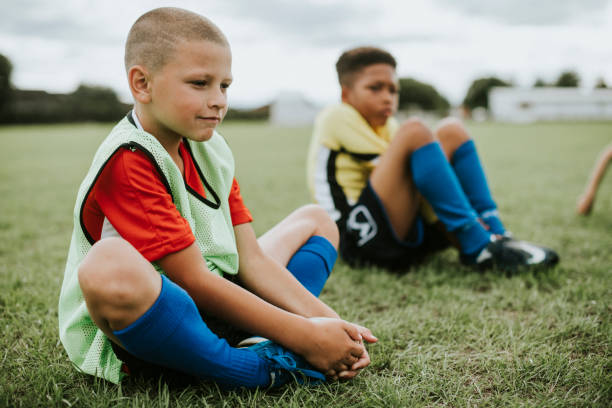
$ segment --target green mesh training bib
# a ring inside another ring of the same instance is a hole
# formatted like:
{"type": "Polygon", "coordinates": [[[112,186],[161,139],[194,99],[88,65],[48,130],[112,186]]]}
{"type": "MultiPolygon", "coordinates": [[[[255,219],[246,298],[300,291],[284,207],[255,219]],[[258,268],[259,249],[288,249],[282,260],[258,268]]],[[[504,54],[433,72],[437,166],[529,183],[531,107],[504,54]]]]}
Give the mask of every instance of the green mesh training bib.
{"type": "MultiPolygon", "coordinates": [[[[77,269],[94,242],[91,236],[84,226],[82,215],[84,204],[100,173],[113,154],[123,147],[141,150],[153,161],[179,212],[188,221],[209,269],[218,274],[236,274],[238,270],[238,256],[228,202],[234,175],[234,161],[231,151],[222,136],[215,132],[211,139],[205,142],[186,141],[186,146],[192,155],[206,192],[206,199],[187,190],[182,174],[170,156],[154,136],[136,128],[126,117],[114,127],[98,149],[88,172],[79,189],[74,210],[74,227],[60,295],[58,311],[60,339],[70,359],[80,371],[106,379],[117,384],[124,375],[121,371],[122,362],[115,356],[109,340],[90,318],[78,281],[77,269]]],[[[162,269],[153,262],[154,267],[162,274],[162,269]]]]}

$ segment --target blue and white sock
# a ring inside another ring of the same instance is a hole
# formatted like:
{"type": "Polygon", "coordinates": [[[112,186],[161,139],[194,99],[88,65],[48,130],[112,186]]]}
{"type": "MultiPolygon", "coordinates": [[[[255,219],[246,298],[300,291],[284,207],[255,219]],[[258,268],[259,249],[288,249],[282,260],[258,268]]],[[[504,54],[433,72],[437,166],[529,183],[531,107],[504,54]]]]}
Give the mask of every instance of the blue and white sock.
{"type": "Polygon", "coordinates": [[[479,251],[490,242],[490,233],[485,230],[478,220],[478,216],[470,204],[460,185],[456,175],[445,156],[438,142],[432,142],[414,151],[410,159],[410,166],[413,179],[418,190],[432,206],[435,213],[448,230],[456,235],[461,245],[461,253],[472,254],[479,251]]]}
{"type": "Polygon", "coordinates": [[[337,258],[337,252],[333,245],[325,238],[321,236],[312,236],[293,256],[286,267],[306,289],[310,291],[313,295],[318,297],[322,290],[329,276],[337,258]]]}
{"type": "Polygon", "coordinates": [[[500,219],[496,204],[490,191],[482,165],[477,152],[475,144],[473,140],[469,140],[464,143],[456,150],[451,159],[452,166],[464,192],[473,208],[490,228],[490,233],[503,235],[506,231],[503,224],[500,219]]]}
{"type": "Polygon", "coordinates": [[[162,275],[162,289],[155,303],[140,317],[126,328],[113,332],[128,352],[145,361],[173,369],[205,379],[211,379],[226,386],[264,387],[270,385],[269,365],[252,350],[233,348],[223,339],[218,338],[203,321],[194,302],[186,291],[162,275]]]}

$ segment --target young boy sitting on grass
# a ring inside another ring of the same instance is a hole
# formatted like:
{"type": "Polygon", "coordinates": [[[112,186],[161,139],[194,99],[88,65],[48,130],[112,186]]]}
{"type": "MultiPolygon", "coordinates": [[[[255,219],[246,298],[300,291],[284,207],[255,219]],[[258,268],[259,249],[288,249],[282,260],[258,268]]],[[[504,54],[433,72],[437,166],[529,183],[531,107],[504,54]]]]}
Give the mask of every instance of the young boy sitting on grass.
{"type": "Polygon", "coordinates": [[[393,117],[398,105],[398,83],[395,58],[384,50],[371,47],[360,47],[344,52],[337,61],[336,67],[341,88],[342,103],[327,108],[317,116],[309,151],[307,177],[313,199],[324,207],[340,228],[340,253],[350,265],[372,264],[391,269],[405,269],[431,252],[447,247],[452,243],[458,247],[462,263],[482,268],[495,267],[511,271],[524,267],[550,266],[558,262],[558,255],[550,249],[514,239],[504,227],[489,188],[474,143],[464,127],[456,120],[444,119],[434,133],[419,119],[409,119],[400,126],[393,117]]]}
{"type": "Polygon", "coordinates": [[[183,9],[159,8],[144,14],[132,25],[125,48],[125,63],[129,85],[134,101],[134,110],[118,123],[102,143],[79,190],[74,213],[75,224],[59,304],[60,339],[77,369],[117,383],[128,373],[182,373],[201,379],[210,379],[227,386],[264,387],[281,385],[296,377],[298,381],[317,382],[326,378],[351,378],[371,362],[362,341],[377,341],[368,329],[345,321],[317,298],[335,262],[338,231],[323,209],[311,205],[298,209],[257,240],[250,223],[251,215],[244,205],[234,175],[234,160],[226,141],[215,131],[227,110],[227,89],[232,81],[230,47],[223,33],[208,19],[183,9]],[[258,342],[252,338],[235,348],[240,333],[234,327],[270,339],[258,342]]]}

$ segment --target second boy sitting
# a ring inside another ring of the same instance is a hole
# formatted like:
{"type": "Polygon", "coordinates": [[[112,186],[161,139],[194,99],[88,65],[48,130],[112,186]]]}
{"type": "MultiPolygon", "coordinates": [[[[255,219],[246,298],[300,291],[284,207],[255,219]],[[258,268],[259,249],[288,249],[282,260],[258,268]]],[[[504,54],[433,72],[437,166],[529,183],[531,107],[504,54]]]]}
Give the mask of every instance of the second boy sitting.
{"type": "Polygon", "coordinates": [[[456,120],[447,119],[433,132],[419,119],[410,119],[400,126],[393,117],[398,105],[398,83],[395,57],[380,48],[361,47],[344,52],[338,60],[336,66],[341,89],[342,103],[326,108],[317,118],[309,151],[307,177],[313,198],[326,209],[339,226],[341,235],[340,251],[343,258],[352,264],[373,264],[392,269],[403,269],[422,259],[425,255],[456,243],[463,263],[484,268],[495,266],[511,271],[524,267],[549,266],[558,262],[558,255],[550,249],[515,239],[505,229],[490,191],[474,143],[463,126],[456,120]]]}

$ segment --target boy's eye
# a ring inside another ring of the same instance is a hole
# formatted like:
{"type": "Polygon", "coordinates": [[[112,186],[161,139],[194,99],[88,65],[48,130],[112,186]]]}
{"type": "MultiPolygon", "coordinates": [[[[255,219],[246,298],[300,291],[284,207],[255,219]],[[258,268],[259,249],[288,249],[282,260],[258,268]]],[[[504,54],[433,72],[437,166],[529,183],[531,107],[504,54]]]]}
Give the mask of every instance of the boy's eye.
{"type": "Polygon", "coordinates": [[[398,91],[397,87],[393,86],[388,86],[384,84],[376,84],[368,87],[372,92],[381,92],[383,89],[388,88],[389,93],[392,94],[396,94],[398,91]]]}
{"type": "Polygon", "coordinates": [[[229,83],[222,83],[221,86],[222,89],[225,89],[229,88],[231,84],[229,83]]]}
{"type": "Polygon", "coordinates": [[[202,87],[207,85],[207,81],[203,80],[193,80],[195,81],[191,81],[191,85],[192,84],[198,87],[202,87]]]}

